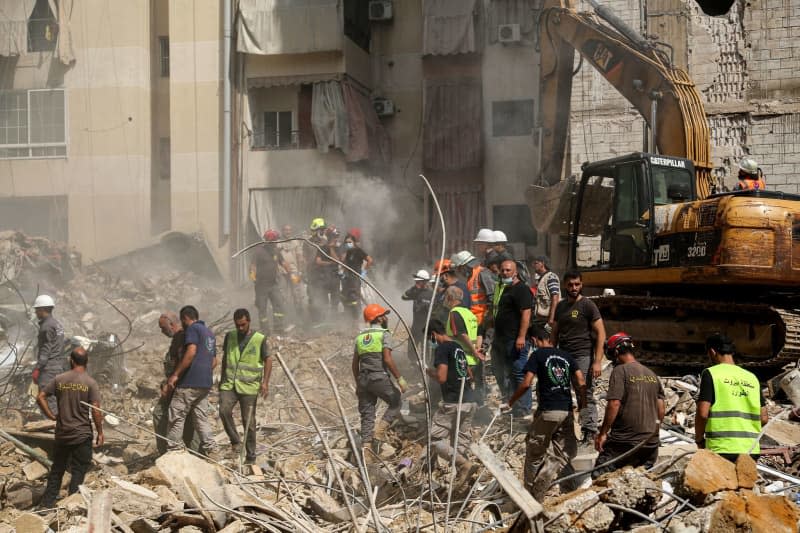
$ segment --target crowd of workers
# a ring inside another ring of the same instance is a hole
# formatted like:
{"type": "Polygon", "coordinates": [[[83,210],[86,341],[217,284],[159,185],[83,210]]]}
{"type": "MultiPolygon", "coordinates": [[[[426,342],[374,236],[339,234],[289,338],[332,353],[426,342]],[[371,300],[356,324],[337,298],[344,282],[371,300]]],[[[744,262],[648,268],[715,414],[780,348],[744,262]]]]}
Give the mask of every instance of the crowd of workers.
{"type": "MultiPolygon", "coordinates": [[[[456,463],[459,487],[477,470],[467,455],[474,414],[491,400],[485,372],[489,367],[497,385],[501,411],[529,423],[523,478],[526,488],[539,500],[582,446],[593,446],[599,453],[593,476],[627,465],[651,466],[658,457],[659,429],[664,413],[664,392],[658,376],[636,360],[634,339],[620,331],[607,338],[600,312],[592,299],[584,297],[581,273],[571,270],[560,279],[545,256],[534,257],[529,265],[515,257],[503,231],[479,230],[473,251],[462,250],[413,275],[414,285],[402,295],[413,304],[412,334],[407,345],[408,357],[416,364],[418,353],[426,365],[426,375],[440,386],[429,390],[437,405],[430,427],[434,453],[456,463]],[[612,363],[603,421],[599,428],[594,386],[606,358],[612,363]],[[575,408],[580,419],[580,442],[575,431],[575,408]],[[423,343],[431,347],[432,354],[423,354],[423,343]],[[535,412],[531,391],[536,380],[535,412]]],[[[299,298],[296,279],[305,278],[311,310],[343,303],[350,316],[362,316],[367,325],[355,338],[351,365],[360,417],[364,459],[368,464],[400,413],[403,395],[410,387],[393,357],[394,344],[388,322],[390,311],[376,303],[362,304],[361,281],[373,260],[359,247],[360,231],[353,227],[339,245],[340,232],[320,219],[313,220],[310,240],[320,247],[307,255],[289,226],[265,232],[265,243],[255,250],[251,268],[262,331],[252,328],[250,312],[242,307],[233,313],[234,328],[225,334],[218,357],[216,337],[191,305],[161,314],[157,326],[171,340],[163,364],[162,392],[152,412],[159,453],[185,447],[217,460],[225,454],[213,439],[208,402],[215,367],[221,365],[218,412],[231,446],[227,453],[250,465],[256,461],[256,413],[258,397],[267,398],[272,365],[267,340],[266,301],[272,305],[272,331],[285,329],[283,294],[299,298]],[[245,437],[240,436],[232,416],[238,403],[245,437]],[[360,275],[341,276],[341,262],[360,275]],[[378,399],[388,405],[377,424],[378,399]],[[283,273],[289,290],[279,285],[283,273]]],[[[42,506],[54,505],[66,467],[73,473],[68,492],[77,490],[91,461],[94,422],[97,446],[103,444],[103,420],[97,383],[87,374],[88,354],[77,347],[68,356],[70,370],[64,372],[64,330],[53,315],[55,301],[43,294],[33,303],[39,323],[38,360],[32,377],[39,389],[37,401],[45,416],[57,421],[54,458],[42,506]]],[[[712,366],[702,373],[697,403],[696,442],[732,460],[742,453],[759,454],[758,437],[767,416],[757,377],[734,364],[735,345],[725,335],[716,334],[708,338],[706,347],[712,366]]]]}

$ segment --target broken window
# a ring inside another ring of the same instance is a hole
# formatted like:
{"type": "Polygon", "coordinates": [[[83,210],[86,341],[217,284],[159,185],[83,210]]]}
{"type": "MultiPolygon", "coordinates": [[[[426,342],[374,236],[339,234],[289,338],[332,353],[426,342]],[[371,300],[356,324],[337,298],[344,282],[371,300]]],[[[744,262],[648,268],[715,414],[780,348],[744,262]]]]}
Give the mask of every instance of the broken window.
{"type": "Polygon", "coordinates": [[[0,158],[33,158],[62,157],[66,155],[66,101],[64,88],[63,89],[0,91],[0,158]]]}
{"type": "Polygon", "coordinates": [[[169,41],[169,37],[165,36],[159,36],[160,66],[160,73],[161,77],[169,77],[170,71],[169,41]]]}
{"type": "Polygon", "coordinates": [[[28,20],[28,52],[34,52],[51,51],[55,50],[58,34],[58,24],[54,14],[50,8],[48,0],[37,0],[33,10],[28,20]]]}
{"type": "Polygon", "coordinates": [[[525,136],[531,134],[533,127],[533,106],[534,102],[531,98],[524,100],[496,101],[492,102],[492,124],[494,137],[517,136],[525,136]]]}

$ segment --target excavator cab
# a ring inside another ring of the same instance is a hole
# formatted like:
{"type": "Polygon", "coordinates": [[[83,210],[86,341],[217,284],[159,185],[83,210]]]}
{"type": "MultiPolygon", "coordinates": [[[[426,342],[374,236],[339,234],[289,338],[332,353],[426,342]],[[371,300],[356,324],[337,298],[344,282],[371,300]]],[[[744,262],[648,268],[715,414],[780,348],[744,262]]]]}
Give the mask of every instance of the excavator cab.
{"type": "Polygon", "coordinates": [[[663,250],[655,247],[655,235],[669,205],[696,200],[694,168],[691,161],[681,158],[642,153],[633,153],[629,155],[583,165],[581,178],[578,186],[575,215],[571,238],[571,264],[583,270],[593,270],[652,267],[662,261],[663,250]]]}

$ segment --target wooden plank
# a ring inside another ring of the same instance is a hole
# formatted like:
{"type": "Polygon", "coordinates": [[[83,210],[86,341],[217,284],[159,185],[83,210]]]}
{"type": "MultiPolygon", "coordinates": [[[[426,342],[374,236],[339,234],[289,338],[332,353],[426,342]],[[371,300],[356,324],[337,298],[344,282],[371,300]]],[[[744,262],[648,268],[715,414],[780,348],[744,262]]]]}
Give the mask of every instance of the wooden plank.
{"type": "Polygon", "coordinates": [[[523,486],[521,482],[514,474],[509,472],[486,444],[482,442],[475,442],[469,447],[473,454],[478,458],[497,481],[512,500],[520,509],[525,516],[530,520],[534,519],[543,512],[543,507],[523,486]]]}

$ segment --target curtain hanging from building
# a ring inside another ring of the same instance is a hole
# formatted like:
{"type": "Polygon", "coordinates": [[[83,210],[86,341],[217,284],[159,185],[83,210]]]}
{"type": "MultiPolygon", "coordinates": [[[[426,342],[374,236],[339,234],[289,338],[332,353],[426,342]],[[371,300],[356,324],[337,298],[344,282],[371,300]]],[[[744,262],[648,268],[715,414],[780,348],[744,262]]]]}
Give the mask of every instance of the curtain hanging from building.
{"type": "MultiPolygon", "coordinates": [[[[442,210],[447,234],[446,250],[470,250],[474,247],[473,239],[478,229],[486,226],[483,187],[479,184],[438,185],[434,183],[433,187],[442,210]]],[[[425,226],[425,242],[429,257],[438,257],[441,251],[442,238],[441,225],[435,212],[430,195],[426,193],[424,206],[425,226]]]]}
{"type": "Polygon", "coordinates": [[[341,201],[333,188],[327,187],[289,187],[283,188],[250,189],[248,216],[259,237],[268,229],[278,229],[285,224],[291,224],[298,232],[307,227],[311,220],[318,217],[322,217],[328,219],[341,220],[343,211],[341,201]]]}
{"type": "Polygon", "coordinates": [[[498,26],[506,24],[518,24],[520,27],[520,32],[523,37],[528,37],[535,28],[535,20],[540,10],[535,11],[537,4],[537,0],[491,0],[488,10],[488,41],[494,44],[498,41],[498,26]]]}
{"type": "Polygon", "coordinates": [[[343,45],[343,23],[339,0],[239,0],[239,7],[237,19],[237,48],[239,52],[262,55],[304,53],[341,50],[343,45]]]}
{"type": "Polygon", "coordinates": [[[438,170],[456,170],[481,166],[483,159],[482,132],[482,83],[480,79],[469,78],[465,79],[425,79],[424,94],[423,165],[425,169],[438,170]]]}
{"type": "Polygon", "coordinates": [[[367,160],[378,165],[386,165],[390,159],[390,144],[388,136],[376,114],[370,98],[362,92],[349,80],[342,83],[349,124],[349,145],[345,160],[352,162],[367,160]]]}
{"type": "Polygon", "coordinates": [[[331,148],[336,148],[347,154],[349,148],[349,132],[348,115],[345,105],[341,82],[336,81],[314,83],[312,95],[311,122],[318,150],[325,153],[331,148]]]}
{"type": "Polygon", "coordinates": [[[35,0],[0,0],[0,56],[18,56],[27,53],[28,45],[28,20],[32,13],[36,4],[35,0]]]}
{"type": "Polygon", "coordinates": [[[423,9],[423,54],[444,55],[476,52],[475,4],[477,0],[424,0],[423,9]]]}
{"type": "Polygon", "coordinates": [[[74,0],[48,0],[51,10],[55,14],[59,27],[56,54],[60,62],[65,65],[69,65],[75,61],[71,32],[71,25],[70,23],[74,4],[74,0]]]}

